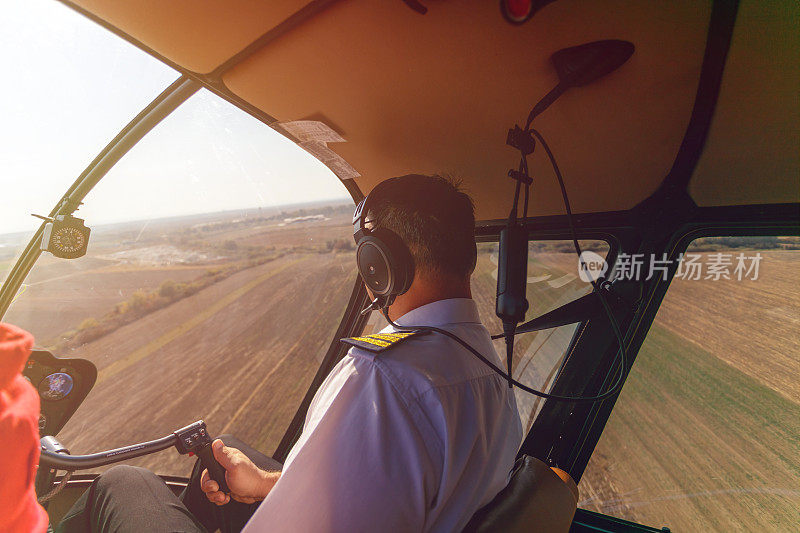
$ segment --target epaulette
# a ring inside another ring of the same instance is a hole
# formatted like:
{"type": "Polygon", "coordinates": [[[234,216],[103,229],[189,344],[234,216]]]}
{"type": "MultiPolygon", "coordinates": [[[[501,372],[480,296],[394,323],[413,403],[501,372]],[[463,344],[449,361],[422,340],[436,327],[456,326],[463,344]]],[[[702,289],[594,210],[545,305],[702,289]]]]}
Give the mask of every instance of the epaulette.
{"type": "Polygon", "coordinates": [[[358,337],[340,339],[341,342],[373,352],[382,352],[392,347],[409,338],[423,334],[428,333],[428,330],[422,329],[418,330],[405,331],[392,333],[380,333],[358,337]]]}

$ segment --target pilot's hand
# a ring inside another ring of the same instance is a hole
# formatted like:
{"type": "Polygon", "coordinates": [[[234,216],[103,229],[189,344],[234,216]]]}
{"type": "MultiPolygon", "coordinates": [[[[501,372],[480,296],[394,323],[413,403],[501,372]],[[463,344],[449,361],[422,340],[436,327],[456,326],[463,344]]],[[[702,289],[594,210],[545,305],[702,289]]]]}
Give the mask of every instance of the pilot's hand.
{"type": "Polygon", "coordinates": [[[219,484],[209,476],[207,469],[203,470],[200,480],[200,488],[205,494],[208,500],[217,505],[226,505],[231,498],[242,503],[249,504],[263,500],[269,492],[279,476],[278,472],[267,472],[260,469],[242,452],[235,448],[225,446],[221,440],[217,439],[212,442],[212,450],[215,458],[226,471],[225,477],[230,490],[230,494],[219,491],[219,484]]]}

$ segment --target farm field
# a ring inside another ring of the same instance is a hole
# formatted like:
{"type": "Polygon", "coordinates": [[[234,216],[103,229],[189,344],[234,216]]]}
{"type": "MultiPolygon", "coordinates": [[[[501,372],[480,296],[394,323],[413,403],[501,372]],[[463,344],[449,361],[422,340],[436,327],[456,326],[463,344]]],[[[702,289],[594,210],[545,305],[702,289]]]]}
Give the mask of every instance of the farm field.
{"type": "MultiPolygon", "coordinates": [[[[214,434],[232,433],[269,454],[276,448],[332,339],[356,279],[349,206],[315,206],[287,213],[227,214],[130,225],[95,231],[88,256],[72,262],[43,256],[5,319],[34,332],[38,344],[62,356],[89,358],[99,369],[98,383],[58,437],[75,453],[86,453],[156,438],[202,417],[214,434]]],[[[800,443],[800,396],[797,379],[800,374],[800,294],[795,279],[800,263],[797,251],[765,250],[759,281],[674,281],[580,484],[581,507],[676,531],[781,531],[779,524],[800,524],[800,443]]],[[[530,318],[587,293],[590,286],[577,278],[577,260],[572,252],[546,247],[531,255],[529,266],[530,318]]],[[[521,381],[546,389],[553,380],[576,325],[522,335],[515,346],[514,373],[521,381]]],[[[483,320],[493,334],[501,329],[494,312],[496,245],[481,244],[472,290],[483,320]]],[[[131,461],[164,474],[187,475],[193,460],[168,451],[131,461]]],[[[529,395],[516,392],[524,427],[530,427],[541,403],[529,395]]],[[[505,344],[497,340],[496,348],[502,356],[505,344]]]]}
{"type": "MultiPolygon", "coordinates": [[[[88,256],[74,261],[60,261],[43,255],[5,319],[35,333],[37,344],[61,355],[90,359],[98,368],[98,381],[86,400],[58,436],[75,453],[88,453],[162,436],[197,419],[204,419],[214,434],[233,433],[271,454],[284,433],[338,327],[356,276],[350,221],[352,206],[297,210],[308,219],[296,220],[298,213],[276,214],[257,221],[219,216],[95,232],[88,256]]],[[[165,474],[187,475],[194,461],[168,450],[133,462],[165,474]]]]}
{"type": "MultiPolygon", "coordinates": [[[[800,268],[800,251],[763,249],[759,280],[674,280],[602,437],[580,483],[580,507],[675,531],[785,531],[786,524],[800,525],[800,395],[797,378],[800,374],[800,293],[795,277],[800,268]]],[[[588,285],[577,280],[577,259],[574,253],[544,250],[530,255],[528,295],[533,310],[527,316],[536,316],[588,292],[588,285]]],[[[515,346],[514,374],[522,381],[547,390],[576,326],[566,326],[520,336],[515,346]]],[[[485,322],[493,333],[501,330],[494,312],[495,283],[493,245],[479,245],[479,260],[472,288],[485,322]]],[[[524,427],[529,427],[540,402],[526,394],[516,392],[524,427]]],[[[496,342],[497,353],[504,354],[504,343],[496,342]]],[[[700,252],[703,261],[709,261],[709,252],[700,252]]]]}
{"type": "Polygon", "coordinates": [[[800,251],[762,251],[761,275],[757,281],[674,280],[580,483],[580,507],[657,527],[667,526],[673,531],[786,531],[800,527],[800,399],[797,379],[800,374],[800,303],[796,280],[800,259],[800,251]]]}
{"type": "Polygon", "coordinates": [[[657,319],[664,327],[689,340],[795,403],[800,403],[800,295],[800,284],[797,279],[800,268],[800,251],[762,251],[762,279],[754,281],[721,280],[712,282],[680,281],[673,283],[657,319]]]}
{"type": "Polygon", "coordinates": [[[196,278],[206,271],[204,267],[182,266],[163,267],[151,266],[127,267],[110,260],[83,261],[70,273],[65,267],[72,266],[72,262],[50,269],[45,268],[32,274],[18,297],[25,298],[25,305],[15,305],[6,317],[9,322],[28,325],[42,346],[54,345],[67,324],[71,328],[78,327],[83,321],[107,310],[130,297],[137,291],[155,289],[165,281],[187,282],[196,278]]]}
{"type": "MultiPolygon", "coordinates": [[[[98,383],[59,436],[70,444],[73,454],[108,448],[160,436],[198,419],[204,419],[214,434],[233,433],[260,449],[271,452],[279,441],[329,345],[351,290],[355,273],[350,258],[342,254],[323,262],[308,254],[291,254],[240,273],[156,312],[82,347],[80,355],[98,365],[98,383]],[[338,313],[319,313],[319,308],[341,308],[338,313]],[[110,416],[111,405],[119,417],[110,416]]],[[[166,474],[186,475],[193,461],[167,451],[141,459],[136,463],[166,474]]]]}

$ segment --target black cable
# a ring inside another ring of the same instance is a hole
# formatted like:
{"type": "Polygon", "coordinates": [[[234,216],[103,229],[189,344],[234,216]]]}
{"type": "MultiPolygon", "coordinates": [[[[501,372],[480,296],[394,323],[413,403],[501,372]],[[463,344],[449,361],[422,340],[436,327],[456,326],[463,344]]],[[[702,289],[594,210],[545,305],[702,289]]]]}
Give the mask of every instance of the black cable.
{"type": "MultiPolygon", "coordinates": [[[[576,403],[595,403],[606,399],[618,393],[624,382],[624,372],[626,365],[624,342],[621,332],[611,309],[596,281],[590,277],[590,283],[597,294],[607,314],[618,342],[620,366],[616,381],[610,389],[603,393],[595,396],[583,397],[564,396],[547,393],[534,389],[515,380],[511,375],[511,369],[509,363],[508,373],[504,372],[496,365],[458,336],[446,330],[431,326],[401,326],[392,321],[388,314],[388,306],[384,306],[381,311],[388,323],[398,331],[406,331],[421,330],[437,332],[452,339],[465,348],[495,372],[507,380],[510,384],[530,394],[546,399],[576,403]]],[[[562,175],[555,159],[547,143],[538,131],[531,129],[544,148],[548,156],[561,189],[573,242],[581,267],[585,266],[572,217],[572,212],[562,175]]],[[[508,325],[504,323],[504,335],[506,339],[507,351],[513,351],[513,338],[516,324],[508,325]]],[[[510,219],[516,218],[521,182],[518,180],[510,219]]],[[[523,215],[527,218],[528,190],[530,184],[526,184],[523,215]]],[[[526,157],[523,153],[520,164],[520,171],[528,172],[526,157]]],[[[511,361],[512,353],[507,353],[507,361],[511,361]]]]}
{"type": "MultiPolygon", "coordinates": [[[[618,350],[620,366],[615,384],[605,393],[599,396],[607,397],[618,392],[624,382],[624,374],[626,366],[626,356],[623,336],[612,310],[596,280],[589,276],[589,281],[598,297],[607,315],[618,344],[618,350]]],[[[574,247],[579,259],[580,268],[588,272],[579,243],[573,219],[573,214],[562,175],[552,151],[542,135],[536,129],[530,128],[530,132],[538,139],[545,151],[550,161],[560,187],[574,247]]]]}
{"type": "Polygon", "coordinates": [[[465,348],[495,372],[499,375],[518,388],[533,395],[546,399],[578,403],[585,402],[596,402],[605,399],[609,397],[617,392],[618,384],[604,394],[592,397],[573,397],[556,395],[542,392],[525,385],[513,379],[510,375],[503,371],[496,365],[458,336],[446,330],[432,326],[401,326],[392,321],[388,314],[388,308],[386,306],[380,310],[388,323],[393,327],[400,332],[409,332],[422,330],[436,332],[452,339],[465,348]]]}
{"type": "MultiPolygon", "coordinates": [[[[529,200],[530,182],[526,182],[525,188],[523,214],[523,222],[527,217],[529,200]]],[[[524,175],[529,176],[527,160],[527,156],[523,154],[521,159],[520,168],[524,175]]]]}

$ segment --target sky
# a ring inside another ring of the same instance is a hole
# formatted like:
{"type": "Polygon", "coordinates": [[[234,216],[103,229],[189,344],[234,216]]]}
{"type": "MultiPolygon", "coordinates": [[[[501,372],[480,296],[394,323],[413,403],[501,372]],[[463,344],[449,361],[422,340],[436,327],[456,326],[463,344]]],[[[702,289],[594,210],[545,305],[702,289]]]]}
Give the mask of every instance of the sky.
{"type": "MultiPolygon", "coordinates": [[[[35,230],[40,222],[29,214],[47,214],[71,184],[101,149],[142,109],[180,74],[55,0],[0,0],[0,56],[6,75],[0,91],[0,234],[35,230]]],[[[127,154],[87,197],[77,214],[89,225],[218,211],[247,207],[261,207],[350,197],[342,184],[326,166],[264,124],[203,89],[164,120],[127,154]]]]}

